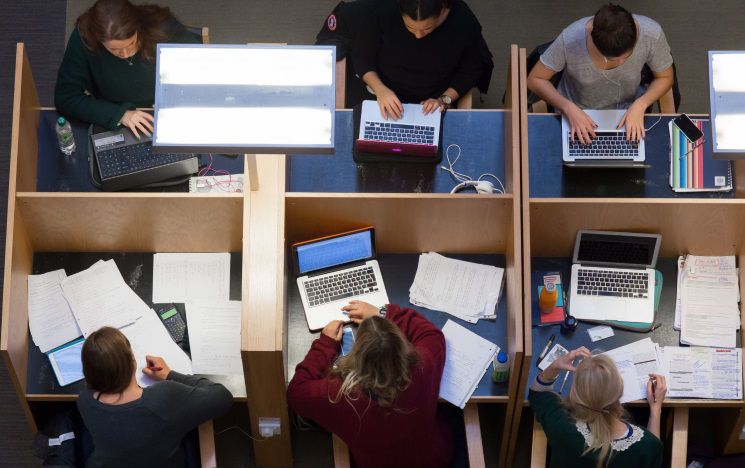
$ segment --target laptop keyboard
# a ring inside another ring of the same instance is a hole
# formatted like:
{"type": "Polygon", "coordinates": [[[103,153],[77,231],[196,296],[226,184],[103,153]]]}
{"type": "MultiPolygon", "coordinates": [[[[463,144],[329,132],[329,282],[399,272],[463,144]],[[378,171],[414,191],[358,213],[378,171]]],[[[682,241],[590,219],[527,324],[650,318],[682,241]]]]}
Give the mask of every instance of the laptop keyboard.
{"type": "Polygon", "coordinates": [[[315,306],[324,304],[346,298],[379,291],[378,282],[372,267],[363,267],[356,269],[343,271],[339,273],[308,280],[303,283],[310,306],[315,306]]]}
{"type": "Polygon", "coordinates": [[[574,143],[571,140],[571,133],[569,140],[569,155],[575,158],[602,159],[632,159],[638,156],[639,152],[639,142],[626,142],[626,132],[601,132],[596,132],[596,137],[590,145],[583,144],[575,137],[574,143]]]}
{"type": "Polygon", "coordinates": [[[647,298],[649,289],[648,276],[647,272],[633,272],[613,270],[588,270],[579,268],[577,274],[577,292],[582,295],[601,296],[627,297],[638,298],[647,298]]]}
{"type": "Polygon", "coordinates": [[[170,164],[194,157],[194,154],[167,153],[157,153],[153,151],[151,142],[145,142],[137,144],[100,151],[96,155],[101,177],[105,179],[133,173],[153,168],[170,164]]]}
{"type": "Polygon", "coordinates": [[[434,139],[435,127],[429,126],[414,125],[383,122],[365,121],[364,134],[364,139],[375,141],[416,144],[425,145],[434,145],[434,139]]]}

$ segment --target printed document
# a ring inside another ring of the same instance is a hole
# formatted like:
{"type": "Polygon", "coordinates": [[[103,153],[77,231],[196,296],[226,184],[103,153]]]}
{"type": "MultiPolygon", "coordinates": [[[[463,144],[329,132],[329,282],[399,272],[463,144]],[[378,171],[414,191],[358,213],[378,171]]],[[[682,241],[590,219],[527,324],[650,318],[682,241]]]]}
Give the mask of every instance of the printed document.
{"type": "Polygon", "coordinates": [[[137,379],[139,384],[144,387],[152,385],[156,381],[142,373],[142,369],[147,366],[146,359],[147,355],[162,357],[171,369],[183,374],[192,374],[192,365],[188,356],[173,340],[154,310],[150,309],[134,323],[119,329],[129,339],[137,365],[137,379]]]}
{"type": "Polygon", "coordinates": [[[62,292],[61,281],[67,277],[63,268],[42,274],[28,276],[28,310],[29,328],[33,341],[40,349],[44,353],[80,337],[82,333],[62,292]]]}
{"type": "Polygon", "coordinates": [[[229,301],[230,287],[230,253],[159,253],[154,255],[153,280],[153,295],[152,300],[154,304],[169,303],[183,303],[195,300],[229,301]]]}
{"type": "Polygon", "coordinates": [[[62,281],[61,287],[82,332],[86,336],[104,326],[119,328],[134,322],[150,309],[125,282],[113,260],[98,262],[86,270],[70,276],[62,281]]]}
{"type": "Polygon", "coordinates": [[[193,301],[186,303],[187,326],[193,367],[194,374],[244,374],[240,352],[241,342],[241,301],[193,301]]]}
{"type": "Polygon", "coordinates": [[[667,377],[668,391],[667,396],[671,398],[690,398],[729,399],[738,400],[742,399],[742,364],[741,349],[725,349],[698,347],[681,347],[669,346],[662,348],[661,359],[667,377]]]}
{"type": "Polygon", "coordinates": [[[498,351],[499,347],[455,322],[448,320],[442,330],[446,341],[446,360],[440,385],[440,397],[462,409],[475,390],[498,351]]]}
{"type": "Polygon", "coordinates": [[[680,331],[683,312],[682,295],[687,286],[688,275],[712,275],[718,277],[722,277],[729,278],[728,282],[733,285],[737,298],[732,308],[732,318],[735,327],[738,331],[740,327],[740,316],[737,304],[740,300],[739,293],[738,270],[736,267],[736,261],[734,256],[703,256],[687,255],[678,257],[678,274],[674,328],[680,331]]]}
{"type": "Polygon", "coordinates": [[[681,327],[680,342],[689,345],[732,348],[736,347],[736,334],[735,317],[740,317],[737,311],[738,279],[736,275],[694,274],[687,273],[681,297],[681,327]]]}
{"type": "Polygon", "coordinates": [[[474,324],[481,318],[494,318],[496,306],[500,298],[504,275],[502,268],[448,258],[433,252],[421,254],[415,278],[410,290],[410,302],[415,305],[444,312],[474,324]]]}
{"type": "Polygon", "coordinates": [[[658,355],[658,347],[649,337],[603,353],[611,358],[616,364],[621,374],[624,384],[624,390],[620,402],[624,403],[646,398],[646,387],[650,373],[661,373],[661,367],[658,355]]]}

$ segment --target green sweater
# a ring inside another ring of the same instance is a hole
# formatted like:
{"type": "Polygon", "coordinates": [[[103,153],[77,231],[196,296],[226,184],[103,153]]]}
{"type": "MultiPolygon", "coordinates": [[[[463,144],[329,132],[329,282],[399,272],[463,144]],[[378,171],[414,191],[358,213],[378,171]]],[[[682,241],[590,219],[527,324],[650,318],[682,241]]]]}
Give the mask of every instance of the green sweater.
{"type": "MultiPolygon", "coordinates": [[[[102,47],[95,53],[90,52],[83,43],[79,32],[76,28],[71,35],[58,74],[55,90],[55,104],[57,111],[64,115],[112,129],[116,128],[125,111],[141,107],[152,107],[154,102],[155,74],[155,61],[144,61],[138,52],[132,59],[132,66],[127,60],[114,56],[102,47]]],[[[173,18],[163,26],[170,32],[167,43],[199,43],[199,39],[173,18]]]]}
{"type": "MultiPolygon", "coordinates": [[[[595,468],[597,461],[597,452],[581,455],[586,448],[585,438],[591,438],[587,425],[574,420],[562,404],[559,396],[550,390],[551,386],[544,386],[535,381],[529,393],[529,401],[537,420],[542,426],[551,449],[550,468],[595,468]]],[[[626,437],[613,442],[614,450],[611,451],[610,462],[605,465],[611,468],[631,467],[638,468],[658,468],[662,465],[663,449],[661,441],[655,436],[643,428],[629,424],[630,432],[626,437]]]]}

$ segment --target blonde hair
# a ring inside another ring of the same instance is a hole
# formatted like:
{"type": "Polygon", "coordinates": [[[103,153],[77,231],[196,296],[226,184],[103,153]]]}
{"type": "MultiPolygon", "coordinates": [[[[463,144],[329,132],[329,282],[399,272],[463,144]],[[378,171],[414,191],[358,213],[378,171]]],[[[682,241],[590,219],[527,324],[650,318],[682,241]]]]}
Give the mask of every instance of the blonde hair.
{"type": "Polygon", "coordinates": [[[626,419],[626,412],[619,402],[623,392],[623,380],[614,362],[606,356],[598,355],[585,358],[577,367],[566,405],[569,411],[574,418],[587,424],[592,437],[582,455],[592,452],[598,452],[597,468],[604,466],[610,459],[612,449],[611,444],[614,439],[613,434],[613,422],[617,419],[626,419]]]}
{"type": "Polygon", "coordinates": [[[331,402],[336,403],[343,397],[348,400],[355,400],[362,391],[372,399],[376,399],[378,405],[383,408],[392,408],[399,393],[405,390],[411,382],[411,369],[418,361],[418,355],[411,344],[395,324],[378,316],[374,316],[365,320],[360,324],[354,344],[349,354],[340,358],[329,376],[341,378],[342,383],[338,393],[334,398],[329,397],[331,402]]]}

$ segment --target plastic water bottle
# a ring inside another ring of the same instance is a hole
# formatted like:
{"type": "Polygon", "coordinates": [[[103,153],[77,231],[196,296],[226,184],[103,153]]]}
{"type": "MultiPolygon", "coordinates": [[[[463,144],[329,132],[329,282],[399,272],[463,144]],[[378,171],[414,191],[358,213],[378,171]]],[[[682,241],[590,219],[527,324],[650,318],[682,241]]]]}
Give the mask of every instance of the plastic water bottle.
{"type": "Polygon", "coordinates": [[[507,382],[509,378],[509,358],[507,353],[501,350],[495,357],[493,361],[493,365],[492,380],[497,383],[507,382]]]}
{"type": "Polygon", "coordinates": [[[60,150],[64,154],[69,156],[76,150],[76,146],[74,137],[70,123],[65,118],[60,116],[57,121],[55,128],[56,133],[60,150]]]}

